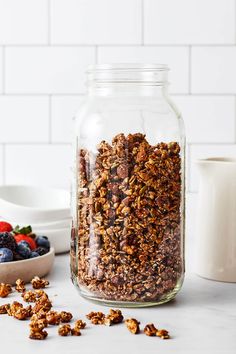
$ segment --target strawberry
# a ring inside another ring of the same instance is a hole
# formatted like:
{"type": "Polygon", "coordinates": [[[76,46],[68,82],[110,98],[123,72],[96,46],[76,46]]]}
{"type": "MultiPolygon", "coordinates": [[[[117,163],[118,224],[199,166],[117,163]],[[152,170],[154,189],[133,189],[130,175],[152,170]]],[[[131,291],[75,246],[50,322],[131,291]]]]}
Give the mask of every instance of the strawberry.
{"type": "Polygon", "coordinates": [[[23,234],[18,234],[14,235],[14,237],[17,243],[19,243],[21,241],[26,241],[29,245],[31,249],[31,250],[35,250],[37,246],[34,240],[34,239],[27,235],[23,234]]]}
{"type": "Polygon", "coordinates": [[[0,221],[0,232],[10,232],[14,229],[12,227],[8,222],[0,221]]]}

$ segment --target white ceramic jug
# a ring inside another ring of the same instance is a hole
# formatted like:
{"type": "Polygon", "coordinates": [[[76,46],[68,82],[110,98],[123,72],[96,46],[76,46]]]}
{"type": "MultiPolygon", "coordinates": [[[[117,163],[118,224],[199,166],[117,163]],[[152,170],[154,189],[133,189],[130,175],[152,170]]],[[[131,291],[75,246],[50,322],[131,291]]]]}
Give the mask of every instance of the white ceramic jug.
{"type": "Polygon", "coordinates": [[[197,161],[200,173],[200,181],[197,211],[196,230],[195,241],[196,239],[195,270],[198,275],[214,280],[230,282],[236,282],[236,159],[226,158],[211,158],[209,159],[202,159],[197,161]]]}

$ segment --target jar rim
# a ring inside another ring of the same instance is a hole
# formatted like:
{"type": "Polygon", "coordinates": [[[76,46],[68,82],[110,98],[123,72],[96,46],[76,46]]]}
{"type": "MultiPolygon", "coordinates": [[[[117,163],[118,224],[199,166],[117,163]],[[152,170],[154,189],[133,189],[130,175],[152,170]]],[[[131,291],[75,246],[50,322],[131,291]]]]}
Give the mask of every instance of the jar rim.
{"type": "Polygon", "coordinates": [[[164,86],[168,85],[167,77],[169,68],[166,64],[159,64],[121,63],[115,64],[98,64],[90,65],[87,71],[87,75],[89,86],[94,85],[110,85],[114,84],[119,85],[126,85],[126,87],[129,85],[139,85],[164,86]]]}
{"type": "Polygon", "coordinates": [[[87,68],[87,73],[97,72],[106,71],[130,71],[135,72],[142,71],[146,72],[161,71],[169,71],[169,68],[167,64],[149,63],[104,63],[102,64],[90,64],[87,68]]]}

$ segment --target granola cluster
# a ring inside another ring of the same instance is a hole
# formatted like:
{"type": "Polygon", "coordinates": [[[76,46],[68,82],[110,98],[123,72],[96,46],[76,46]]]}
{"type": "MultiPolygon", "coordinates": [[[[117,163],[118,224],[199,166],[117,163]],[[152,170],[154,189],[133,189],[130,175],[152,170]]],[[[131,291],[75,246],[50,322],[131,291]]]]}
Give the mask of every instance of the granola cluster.
{"type": "Polygon", "coordinates": [[[34,289],[40,289],[45,288],[48,284],[49,286],[49,282],[48,281],[37,276],[35,276],[31,281],[31,283],[34,289]]]}
{"type": "Polygon", "coordinates": [[[78,167],[78,229],[72,229],[71,267],[79,286],[96,296],[103,299],[119,301],[156,301],[173,290],[176,286],[182,272],[183,262],[181,251],[181,166],[180,147],[177,142],[161,143],[154,145],[150,145],[144,135],[138,133],[128,135],[120,134],[114,137],[111,145],[104,140],[99,144],[97,155],[85,149],[79,150],[78,167]]]}
{"type": "Polygon", "coordinates": [[[139,323],[136,319],[132,318],[129,318],[131,319],[126,319],[125,322],[127,329],[133,334],[138,334],[140,331],[140,326],[139,328],[140,321],[139,323]]]}
{"type": "Polygon", "coordinates": [[[116,310],[110,309],[108,316],[101,312],[91,312],[85,316],[91,321],[92,324],[97,325],[99,324],[109,326],[120,323],[123,321],[123,316],[121,311],[117,309],[116,310]]]}
{"type": "Polygon", "coordinates": [[[12,289],[10,284],[0,283],[0,297],[3,298],[7,297],[12,291],[12,289]]]}

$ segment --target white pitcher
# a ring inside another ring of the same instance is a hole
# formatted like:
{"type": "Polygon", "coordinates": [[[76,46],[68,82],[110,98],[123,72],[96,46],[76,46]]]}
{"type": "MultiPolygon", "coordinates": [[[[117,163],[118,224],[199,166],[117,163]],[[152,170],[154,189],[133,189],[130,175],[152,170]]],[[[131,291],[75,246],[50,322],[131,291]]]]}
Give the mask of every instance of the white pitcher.
{"type": "Polygon", "coordinates": [[[200,181],[197,210],[196,231],[195,238],[196,242],[195,265],[195,270],[198,275],[214,280],[230,282],[236,282],[236,159],[226,158],[210,158],[208,159],[201,159],[197,161],[200,173],[200,181]]]}

